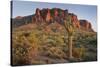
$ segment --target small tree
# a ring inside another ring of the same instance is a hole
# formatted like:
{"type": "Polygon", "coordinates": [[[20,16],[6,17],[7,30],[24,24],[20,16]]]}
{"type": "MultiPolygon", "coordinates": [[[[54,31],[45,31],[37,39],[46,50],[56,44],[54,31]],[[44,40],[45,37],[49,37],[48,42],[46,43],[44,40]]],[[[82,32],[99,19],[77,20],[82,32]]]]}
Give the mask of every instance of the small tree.
{"type": "Polygon", "coordinates": [[[72,58],[73,58],[72,53],[72,48],[73,44],[72,46],[73,42],[72,44],[74,31],[75,28],[73,24],[72,25],[72,20],[71,15],[67,15],[66,21],[65,19],[64,22],[64,26],[67,32],[68,36],[68,51],[69,57],[68,55],[69,59],[72,58]]]}

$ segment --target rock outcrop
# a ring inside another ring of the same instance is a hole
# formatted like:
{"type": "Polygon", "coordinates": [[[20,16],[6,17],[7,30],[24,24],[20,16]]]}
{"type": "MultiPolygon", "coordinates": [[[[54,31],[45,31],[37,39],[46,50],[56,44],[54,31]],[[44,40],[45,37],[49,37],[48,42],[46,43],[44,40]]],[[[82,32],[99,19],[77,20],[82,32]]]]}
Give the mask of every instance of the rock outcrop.
{"type": "Polygon", "coordinates": [[[16,16],[18,17],[15,17],[15,19],[22,19],[24,17],[20,16],[16,16]]]}
{"type": "Polygon", "coordinates": [[[93,31],[91,23],[86,20],[79,20],[81,29],[88,31],[93,31]]]}
{"type": "Polygon", "coordinates": [[[78,15],[76,15],[73,13],[69,13],[67,9],[65,10],[58,8],[51,8],[53,9],[45,8],[41,9],[37,8],[35,14],[29,16],[23,17],[18,16],[17,18],[12,19],[13,24],[12,22],[13,26],[18,27],[16,26],[20,26],[24,24],[32,23],[36,23],[38,25],[44,24],[48,25],[52,23],[58,23],[62,25],[63,24],[65,19],[66,19],[68,15],[71,15],[72,20],[72,24],[79,29],[80,29],[88,31],[92,31],[93,32],[92,26],[91,23],[86,20],[79,20],[77,16],[78,15]]]}

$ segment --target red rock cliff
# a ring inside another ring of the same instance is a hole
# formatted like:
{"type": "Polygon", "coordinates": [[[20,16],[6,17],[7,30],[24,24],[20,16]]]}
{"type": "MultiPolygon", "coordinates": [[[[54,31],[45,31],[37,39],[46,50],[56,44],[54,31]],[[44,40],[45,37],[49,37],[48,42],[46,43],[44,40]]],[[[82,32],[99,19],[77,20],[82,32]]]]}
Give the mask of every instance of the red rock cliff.
{"type": "MultiPolygon", "coordinates": [[[[27,18],[26,17],[23,21],[23,18],[22,20],[21,19],[21,17],[17,17],[20,18],[20,19],[17,20],[20,20],[22,21],[19,21],[22,22],[27,21],[27,19],[28,18],[29,22],[35,23],[38,24],[43,24],[44,23],[48,25],[48,24],[58,22],[56,23],[63,24],[65,19],[66,19],[69,14],[71,15],[72,23],[74,26],[80,29],[88,31],[93,31],[92,26],[90,22],[86,20],[79,20],[77,16],[78,15],[76,15],[73,13],[68,12],[67,8],[66,10],[65,10],[58,8],[51,8],[53,9],[45,8],[41,9],[37,8],[35,14],[30,17],[29,15],[27,18]]],[[[16,21],[15,19],[14,23],[16,21]]]]}

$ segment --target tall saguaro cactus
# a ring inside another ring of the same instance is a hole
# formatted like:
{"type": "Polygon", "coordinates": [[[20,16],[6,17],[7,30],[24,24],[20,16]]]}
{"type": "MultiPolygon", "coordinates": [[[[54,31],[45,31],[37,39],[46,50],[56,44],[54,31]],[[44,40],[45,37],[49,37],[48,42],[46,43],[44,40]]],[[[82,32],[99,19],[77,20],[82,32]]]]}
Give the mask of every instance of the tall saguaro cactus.
{"type": "Polygon", "coordinates": [[[68,36],[68,55],[70,56],[68,56],[70,60],[73,56],[72,55],[72,50],[73,44],[72,46],[73,42],[72,43],[73,39],[74,29],[74,25],[72,24],[72,20],[71,15],[68,15],[64,21],[64,26],[67,32],[68,36]]]}

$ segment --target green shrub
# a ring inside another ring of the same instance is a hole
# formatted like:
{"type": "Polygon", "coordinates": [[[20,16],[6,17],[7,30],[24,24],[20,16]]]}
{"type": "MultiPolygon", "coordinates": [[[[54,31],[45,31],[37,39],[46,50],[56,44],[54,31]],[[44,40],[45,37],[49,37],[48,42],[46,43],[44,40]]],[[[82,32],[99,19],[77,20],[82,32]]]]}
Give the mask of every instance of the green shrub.
{"type": "MultiPolygon", "coordinates": [[[[32,34],[28,33],[26,37],[26,33],[20,32],[22,34],[18,34],[18,32],[16,36],[13,36],[14,40],[13,38],[12,51],[12,55],[13,53],[12,58],[12,64],[15,65],[23,65],[32,64],[32,62],[37,55],[38,53],[38,47],[37,43],[38,45],[38,40],[35,36],[35,34],[30,33],[32,34]]],[[[15,35],[15,34],[14,33],[14,35],[15,35]]]]}

